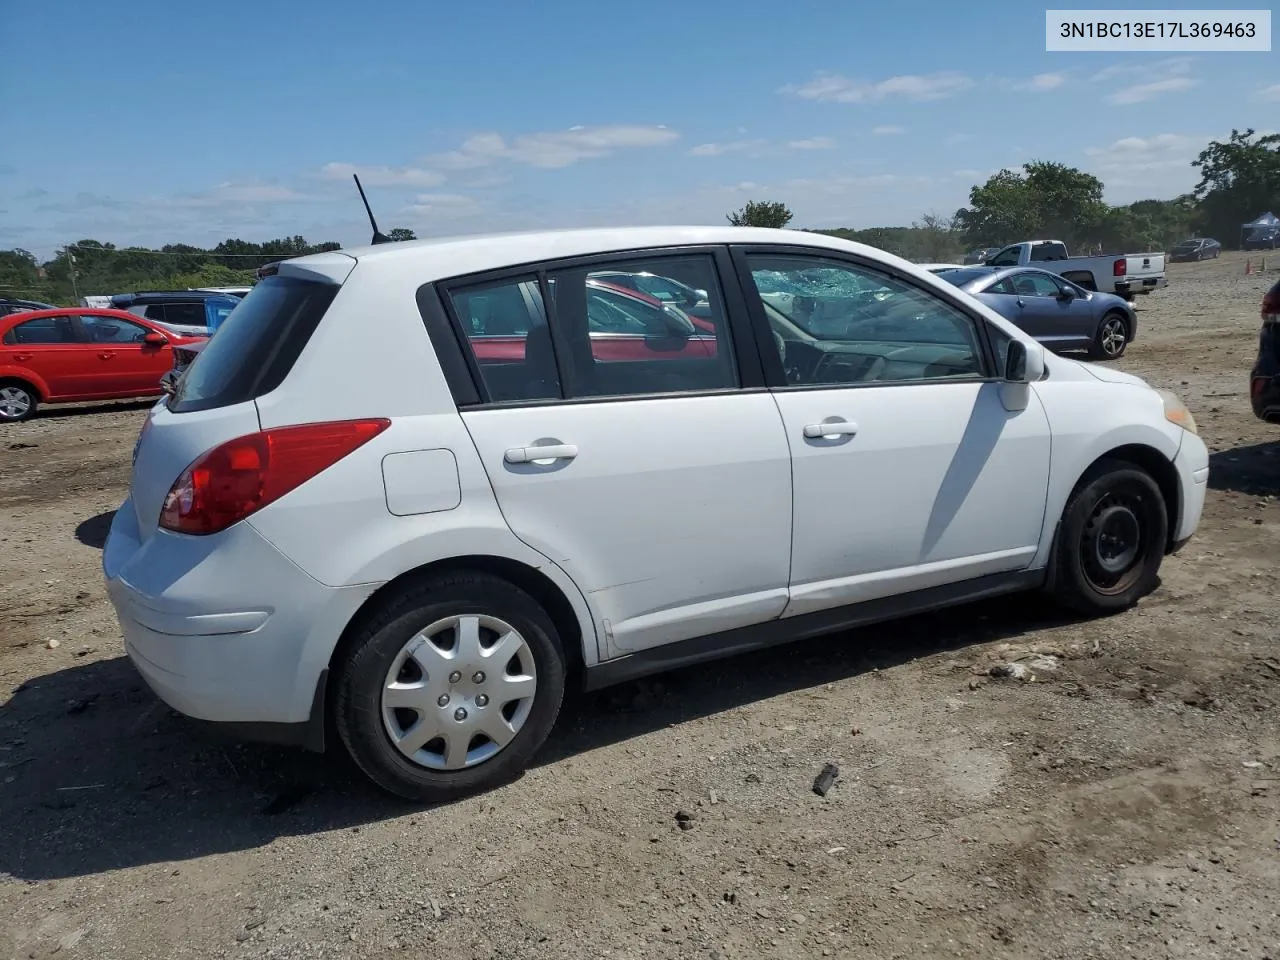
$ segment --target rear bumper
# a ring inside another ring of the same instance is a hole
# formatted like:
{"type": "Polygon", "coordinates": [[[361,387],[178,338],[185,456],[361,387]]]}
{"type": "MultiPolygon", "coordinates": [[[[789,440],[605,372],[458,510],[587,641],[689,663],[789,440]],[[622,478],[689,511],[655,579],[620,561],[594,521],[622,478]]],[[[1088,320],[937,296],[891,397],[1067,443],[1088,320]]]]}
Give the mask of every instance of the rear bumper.
{"type": "Polygon", "coordinates": [[[1124,280],[1118,280],[1115,285],[1115,291],[1117,295],[1129,295],[1141,293],[1150,293],[1168,284],[1166,277],[1161,276],[1153,278],[1132,278],[1124,280]]]}
{"type": "Polygon", "coordinates": [[[1267,422],[1280,423],[1280,326],[1268,324],[1260,331],[1258,355],[1250,374],[1250,398],[1252,410],[1257,418],[1267,422]]]}
{"type": "Polygon", "coordinates": [[[323,687],[330,656],[344,627],[376,585],[340,588],[326,587],[308,576],[245,523],[209,537],[175,535],[162,530],[141,543],[132,503],[127,500],[116,514],[102,555],[106,588],[121,627],[128,656],[156,695],[173,709],[194,719],[224,725],[238,736],[319,747],[322,743],[323,687]]]}

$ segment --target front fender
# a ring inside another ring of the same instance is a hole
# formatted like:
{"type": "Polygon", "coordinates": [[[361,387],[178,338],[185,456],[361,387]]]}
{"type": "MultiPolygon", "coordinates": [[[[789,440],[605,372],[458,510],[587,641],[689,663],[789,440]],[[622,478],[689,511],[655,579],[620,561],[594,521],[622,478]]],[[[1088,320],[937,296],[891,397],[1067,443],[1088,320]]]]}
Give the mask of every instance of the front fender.
{"type": "Polygon", "coordinates": [[[1045,519],[1040,548],[1032,566],[1047,564],[1055,531],[1070,495],[1081,477],[1095,461],[1122,447],[1138,446],[1151,449],[1170,462],[1176,457],[1182,440],[1183,429],[1165,419],[1163,401],[1155,391],[1144,385],[1101,381],[1082,370],[1083,379],[1051,378],[1034,385],[1046,412],[1052,436],[1050,474],[1045,519]]]}

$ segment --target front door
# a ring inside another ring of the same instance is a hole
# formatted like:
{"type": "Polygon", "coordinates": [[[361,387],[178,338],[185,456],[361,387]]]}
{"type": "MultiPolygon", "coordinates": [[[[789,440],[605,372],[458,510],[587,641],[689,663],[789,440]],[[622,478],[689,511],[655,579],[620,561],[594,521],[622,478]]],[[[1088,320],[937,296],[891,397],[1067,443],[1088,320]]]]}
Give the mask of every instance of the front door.
{"type": "Polygon", "coordinates": [[[574,266],[446,286],[445,299],[470,343],[488,398],[461,413],[484,463],[504,517],[517,536],[564,569],[580,587],[596,619],[606,658],[779,617],[787,603],[791,540],[791,465],[787,442],[773,397],[763,389],[744,391],[714,252],[574,266]],[[598,349],[589,317],[592,270],[645,270],[669,276],[711,293],[715,350],[670,350],[668,329],[637,333],[637,349],[614,354],[598,349]],[[485,337],[494,333],[523,341],[516,349],[492,350],[485,337]]]}
{"type": "Polygon", "coordinates": [[[160,393],[160,378],[172,367],[172,349],[166,345],[145,344],[145,336],[152,331],[141,324],[111,315],[83,314],[79,319],[84,335],[93,348],[94,375],[91,393],[103,397],[128,397],[160,393]]]}
{"type": "Polygon", "coordinates": [[[1063,349],[1089,343],[1094,336],[1091,305],[1084,296],[1064,297],[1065,282],[1046,273],[1038,271],[1023,271],[1006,278],[1001,282],[1012,292],[1018,309],[1013,318],[1019,327],[1049,347],[1063,349]]]}
{"type": "Polygon", "coordinates": [[[1037,551],[1046,506],[1050,449],[1048,420],[1035,395],[1025,410],[1005,410],[982,321],[933,292],[861,263],[823,256],[744,250],[740,260],[750,277],[743,285],[792,288],[791,313],[750,290],[757,321],[770,324],[785,380],[774,392],[793,455],[794,512],[789,616],[1028,567],[1037,551]]]}

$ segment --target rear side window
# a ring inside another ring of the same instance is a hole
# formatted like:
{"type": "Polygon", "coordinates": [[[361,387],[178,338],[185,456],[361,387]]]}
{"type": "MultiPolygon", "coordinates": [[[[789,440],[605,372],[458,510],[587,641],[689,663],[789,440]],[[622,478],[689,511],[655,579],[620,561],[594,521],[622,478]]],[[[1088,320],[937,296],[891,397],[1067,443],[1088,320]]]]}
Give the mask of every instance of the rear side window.
{"type": "Polygon", "coordinates": [[[252,400],[277,388],[289,372],[340,288],[330,283],[277,275],[263,280],[237,305],[180,379],[167,405],[175,414],[227,406],[252,400]]]}

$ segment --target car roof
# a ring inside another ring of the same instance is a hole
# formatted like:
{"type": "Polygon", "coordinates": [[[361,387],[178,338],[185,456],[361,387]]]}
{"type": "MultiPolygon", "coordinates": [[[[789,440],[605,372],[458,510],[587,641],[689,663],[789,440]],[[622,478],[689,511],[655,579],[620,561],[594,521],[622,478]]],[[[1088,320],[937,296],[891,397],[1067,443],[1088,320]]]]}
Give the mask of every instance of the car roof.
{"type": "Polygon", "coordinates": [[[36,318],[43,318],[61,316],[102,316],[110,318],[125,320],[150,327],[156,326],[154,323],[129,312],[106,308],[80,307],[59,307],[50,309],[36,310],[20,313],[11,314],[5,317],[0,317],[0,321],[12,318],[19,318],[24,321],[36,318]]]}
{"type": "Polygon", "coordinates": [[[322,267],[339,257],[371,264],[411,264],[423,282],[541,261],[657,247],[719,245],[735,243],[778,244],[842,250],[910,268],[910,262],[868,245],[802,230],[725,226],[634,226],[498,233],[445,237],[353,247],[337,251],[307,255],[286,261],[289,265],[322,267]]]}

